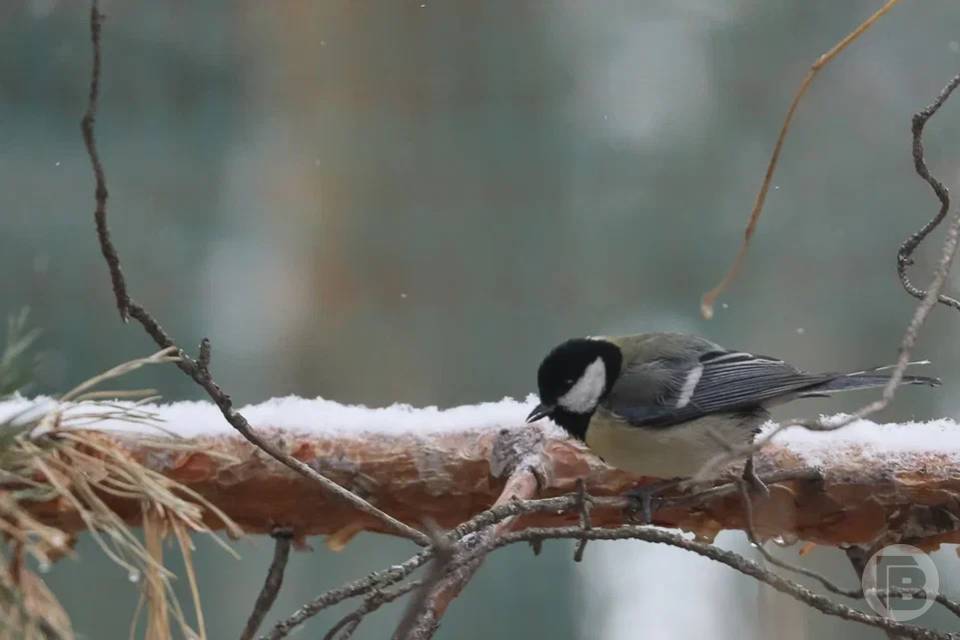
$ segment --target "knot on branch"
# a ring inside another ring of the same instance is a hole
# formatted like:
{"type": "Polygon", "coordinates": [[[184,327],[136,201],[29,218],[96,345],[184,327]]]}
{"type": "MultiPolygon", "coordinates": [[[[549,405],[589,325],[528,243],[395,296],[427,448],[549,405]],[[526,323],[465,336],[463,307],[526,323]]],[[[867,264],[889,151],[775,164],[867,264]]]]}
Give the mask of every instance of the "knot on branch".
{"type": "Polygon", "coordinates": [[[492,446],[489,463],[491,475],[495,478],[511,477],[517,470],[527,468],[534,474],[540,487],[549,486],[549,467],[546,463],[544,454],[546,438],[542,429],[532,425],[521,428],[501,429],[498,433],[492,446]]]}

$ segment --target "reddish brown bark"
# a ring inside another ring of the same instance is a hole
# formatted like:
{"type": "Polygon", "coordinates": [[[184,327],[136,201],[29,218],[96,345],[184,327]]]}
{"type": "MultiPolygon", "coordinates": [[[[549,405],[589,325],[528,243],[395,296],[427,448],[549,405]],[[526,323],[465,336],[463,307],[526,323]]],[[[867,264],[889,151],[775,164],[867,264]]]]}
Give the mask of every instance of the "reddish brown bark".
{"type": "MultiPolygon", "coordinates": [[[[853,448],[842,451],[822,473],[822,481],[801,480],[772,484],[770,498],[757,500],[754,509],[758,535],[801,539],[827,545],[862,544],[900,540],[931,548],[942,542],[960,542],[960,456],[934,452],[883,458],[853,448]]],[[[453,527],[494,504],[503,492],[506,477],[498,477],[495,445],[501,431],[473,431],[422,436],[408,435],[304,436],[275,432],[270,436],[297,457],[399,519],[416,527],[431,520],[441,527],[453,527]]],[[[333,547],[345,544],[357,531],[382,531],[382,525],[322,491],[318,486],[260,454],[239,437],[204,438],[168,447],[153,440],[104,434],[144,464],[198,491],[251,533],[267,533],[279,525],[291,527],[298,538],[324,533],[333,547]]],[[[571,440],[548,440],[545,444],[549,473],[539,497],[573,492],[577,478],[586,478],[588,491],[594,495],[619,495],[643,480],[608,467],[571,440]]],[[[728,495],[697,504],[660,509],[654,520],[659,524],[678,527],[710,540],[719,530],[743,528],[743,517],[739,495],[728,495]]],[[[806,466],[800,456],[782,448],[770,447],[757,456],[760,475],[773,471],[801,470],[806,466]]],[[[49,501],[30,509],[44,520],[70,531],[82,530],[82,524],[67,505],[49,501]]],[[[546,513],[525,516],[513,528],[576,523],[578,514],[559,515],[546,513]]],[[[110,505],[132,525],[138,525],[142,515],[138,504],[107,495],[110,505]]],[[[594,527],[622,523],[622,510],[596,507],[591,514],[594,527]]]]}

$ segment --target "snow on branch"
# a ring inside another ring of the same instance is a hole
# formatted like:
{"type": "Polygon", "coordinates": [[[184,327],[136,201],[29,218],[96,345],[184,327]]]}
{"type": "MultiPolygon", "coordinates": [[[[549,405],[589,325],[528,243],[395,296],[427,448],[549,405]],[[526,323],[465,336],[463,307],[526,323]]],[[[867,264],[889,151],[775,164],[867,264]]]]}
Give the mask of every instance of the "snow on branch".
{"type": "MultiPolygon", "coordinates": [[[[522,420],[534,402],[501,401],[441,410],[400,405],[383,408],[348,406],[325,400],[288,397],[242,408],[254,428],[277,447],[412,527],[431,523],[450,529],[495,504],[516,461],[509,460],[516,441],[533,442],[549,464],[540,465],[541,498],[572,493],[580,477],[595,500],[590,516],[594,527],[623,524],[628,500],[619,497],[645,479],[610,468],[554,426],[526,426],[522,420]]],[[[825,545],[870,545],[900,541],[929,548],[944,542],[960,542],[960,426],[948,419],[929,422],[881,425],[861,420],[838,431],[814,432],[798,427],[782,431],[758,456],[758,471],[772,483],[770,497],[754,501],[754,532],[762,538],[801,539],[825,545]]],[[[151,418],[151,424],[135,424],[109,417],[123,403],[75,405],[63,408],[66,423],[88,425],[144,465],[200,493],[249,533],[268,533],[281,526],[291,529],[297,538],[321,534],[337,549],[360,531],[387,531],[383,522],[316,488],[314,482],[270,460],[227,425],[214,405],[202,402],[181,402],[162,405],[137,405],[135,410],[151,418]]],[[[692,532],[702,539],[712,539],[719,530],[745,528],[742,501],[735,486],[721,481],[718,486],[670,495],[655,514],[656,523],[692,532]]],[[[34,516],[70,532],[83,529],[83,522],[56,501],[32,505],[34,516]]],[[[0,404],[0,422],[16,414],[24,419],[49,409],[53,400],[19,398],[0,404]]],[[[514,528],[576,524],[577,512],[523,514],[514,528]]],[[[102,496],[132,526],[142,519],[139,505],[116,496],[102,496]]],[[[211,513],[209,526],[220,523],[211,513]]]]}

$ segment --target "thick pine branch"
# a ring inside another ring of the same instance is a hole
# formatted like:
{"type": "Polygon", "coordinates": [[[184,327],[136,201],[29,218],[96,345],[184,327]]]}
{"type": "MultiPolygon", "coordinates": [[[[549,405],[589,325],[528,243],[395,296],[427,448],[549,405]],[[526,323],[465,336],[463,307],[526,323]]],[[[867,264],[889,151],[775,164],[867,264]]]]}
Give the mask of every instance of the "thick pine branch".
{"type": "MultiPolygon", "coordinates": [[[[411,526],[433,525],[447,530],[493,505],[503,492],[507,472],[517,461],[505,463],[512,441],[542,439],[548,477],[539,478],[541,498],[573,493],[582,477],[591,496],[599,496],[589,513],[594,528],[623,524],[625,500],[618,497],[644,480],[608,467],[576,443],[527,426],[474,428],[393,435],[361,430],[298,433],[264,424],[257,426],[274,445],[411,526]]],[[[928,450],[914,445],[906,452],[880,452],[852,441],[819,446],[830,451],[818,468],[811,467],[809,452],[772,444],[758,455],[758,470],[771,484],[771,497],[754,501],[753,517],[758,537],[780,537],[831,545],[903,541],[929,548],[943,542],[960,542],[960,474],[960,449],[951,451],[925,432],[926,425],[915,425],[917,437],[930,442],[928,450]]],[[[338,549],[360,531],[386,532],[382,522],[321,491],[308,479],[276,464],[238,435],[163,440],[151,434],[104,432],[102,439],[127,451],[141,463],[199,492],[250,533],[268,533],[279,526],[288,527],[299,540],[308,535],[327,535],[330,546],[338,549]]],[[[744,529],[745,520],[738,488],[729,484],[694,497],[672,494],[655,514],[656,523],[693,532],[707,540],[723,529],[744,529]]],[[[43,521],[71,532],[83,529],[83,523],[64,503],[33,503],[30,510],[43,521]]],[[[548,511],[522,516],[512,529],[577,524],[580,515],[574,511],[561,515],[548,511]]],[[[139,504],[106,494],[102,498],[134,527],[142,517],[139,504]]],[[[166,424],[173,431],[189,431],[190,425],[166,424]]]]}

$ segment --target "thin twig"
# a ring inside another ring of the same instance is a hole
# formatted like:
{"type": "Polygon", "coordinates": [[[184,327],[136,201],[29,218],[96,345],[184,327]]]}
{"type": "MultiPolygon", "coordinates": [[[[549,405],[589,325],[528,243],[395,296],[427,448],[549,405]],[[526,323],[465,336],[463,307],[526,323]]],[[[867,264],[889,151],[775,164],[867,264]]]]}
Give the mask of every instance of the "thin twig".
{"type": "MultiPolygon", "coordinates": [[[[581,478],[577,480],[577,487],[576,494],[581,528],[585,531],[592,529],[592,524],[590,516],[591,502],[591,498],[586,492],[584,480],[581,478]]],[[[578,543],[574,555],[574,562],[581,562],[588,540],[585,536],[578,543]]]]}
{"type": "Polygon", "coordinates": [[[829,591],[835,594],[853,598],[859,598],[863,595],[861,589],[848,589],[841,587],[817,572],[806,568],[791,564],[776,557],[769,553],[756,535],[752,503],[745,481],[738,479],[738,483],[744,508],[745,522],[745,532],[749,540],[758,551],[765,561],[773,565],[804,576],[814,579],[829,591]]]}
{"type": "MultiPolygon", "coordinates": [[[[936,177],[932,176],[926,163],[922,138],[923,129],[927,122],[941,107],[960,83],[960,74],[958,74],[944,88],[932,104],[914,115],[912,119],[913,155],[916,173],[929,185],[942,205],[936,215],[919,230],[906,239],[899,249],[897,256],[897,273],[905,290],[911,295],[922,300],[927,292],[913,284],[907,273],[907,268],[914,263],[912,255],[918,246],[942,221],[948,212],[950,204],[949,191],[936,177]]],[[[941,294],[936,298],[941,303],[960,311],[960,300],[941,294]]]]}
{"type": "Polygon", "coordinates": [[[716,300],[735,279],[741,267],[759,220],[779,159],[785,139],[800,101],[807,91],[818,72],[871,27],[897,4],[900,0],[888,0],[884,5],[829,50],[818,58],[808,71],[799,86],[789,107],[781,128],[768,164],[765,176],[755,200],[742,242],[731,266],[719,283],[702,297],[701,304],[701,314],[708,319],[712,317],[716,300]]]}
{"type": "Polygon", "coordinates": [[[960,617],[960,602],[953,600],[942,594],[936,594],[936,601],[950,611],[955,616],[960,617]]]}
{"type": "MultiPolygon", "coordinates": [[[[844,551],[855,572],[858,579],[862,584],[863,577],[868,559],[868,552],[863,549],[856,547],[850,547],[844,551]]],[[[891,631],[884,632],[888,640],[902,640],[903,636],[891,631]]],[[[885,607],[889,599],[888,595],[879,593],[874,590],[877,597],[885,607]]],[[[864,597],[865,595],[862,591],[858,597],[864,597]]]]}
{"type": "MultiPolygon", "coordinates": [[[[567,513],[578,509],[579,499],[577,493],[531,500],[513,500],[505,501],[477,514],[469,520],[451,530],[449,534],[453,539],[460,539],[470,534],[493,525],[503,520],[521,515],[546,512],[558,513],[567,513]]],[[[723,483],[696,493],[662,497],[663,508],[680,507],[691,507],[726,496],[735,494],[740,490],[736,481],[723,483]]],[[[762,481],[768,485],[791,481],[806,482],[823,481],[823,472],[816,468],[792,470],[779,470],[762,476],[762,481]]],[[[595,508],[627,510],[631,505],[632,499],[625,496],[602,496],[588,495],[589,502],[595,508]]]]}
{"type": "MultiPolygon", "coordinates": [[[[783,422],[749,445],[731,445],[731,450],[718,455],[707,463],[693,479],[693,483],[701,482],[720,467],[757,451],[771,441],[778,433],[792,426],[799,426],[816,431],[828,431],[837,430],[886,408],[892,400],[910,362],[912,350],[931,311],[941,299],[941,292],[957,253],[960,236],[960,210],[948,226],[940,257],[932,278],[902,337],[897,361],[891,370],[890,377],[879,398],[839,421],[828,421],[824,419],[787,421],[783,422]]],[[[913,137],[913,151],[917,173],[928,183],[940,199],[942,212],[946,190],[938,180],[930,175],[925,162],[922,141],[923,126],[943,105],[960,83],[960,75],[950,81],[932,104],[914,116],[912,129],[913,137]]],[[[943,220],[943,215],[939,214],[909,241],[908,256],[922,239],[938,224],[943,220]]],[[[905,251],[901,246],[899,256],[905,251]]],[[[898,265],[902,262],[898,256],[898,265]]]]}
{"type": "Polygon", "coordinates": [[[726,565],[771,587],[825,614],[886,630],[893,631],[913,640],[959,640],[960,635],[952,633],[943,633],[897,622],[887,618],[862,612],[815,593],[802,585],[764,569],[756,563],[734,552],[721,549],[712,545],[688,539],[681,534],[653,527],[631,525],[612,529],[594,529],[584,532],[580,526],[549,528],[533,528],[504,534],[493,542],[493,548],[501,548],[512,544],[534,540],[564,539],[579,540],[583,535],[592,540],[617,540],[634,539],[681,548],[726,565]]]}
{"type": "Polygon", "coordinates": [[[276,528],[271,535],[275,542],[273,559],[270,566],[263,586],[256,600],[254,608],[249,617],[240,638],[242,640],[252,640],[266,615],[272,607],[281,588],[286,567],[288,562],[293,535],[293,531],[288,528],[276,528]]]}
{"type": "Polygon", "coordinates": [[[757,451],[771,441],[778,433],[791,426],[798,426],[817,431],[829,431],[839,429],[884,409],[892,400],[910,362],[911,352],[919,336],[920,331],[933,307],[938,303],[954,306],[954,299],[941,295],[942,290],[957,252],[960,233],[960,211],[956,214],[947,230],[940,257],[930,284],[926,290],[917,289],[907,278],[905,270],[912,262],[911,255],[923,239],[944,220],[949,206],[949,193],[942,183],[930,173],[926,163],[922,138],[925,125],[942,107],[960,83],[960,74],[951,79],[931,104],[912,117],[912,150],[916,172],[931,187],[941,204],[939,211],[925,226],[905,241],[898,251],[897,267],[903,286],[913,295],[920,294],[921,301],[916,308],[900,343],[898,360],[879,399],[868,404],[840,421],[828,422],[823,419],[788,421],[782,423],[759,439],[747,446],[733,446],[731,451],[719,455],[705,465],[692,481],[699,482],[710,475],[719,467],[757,451]]]}
{"type": "MultiPolygon", "coordinates": [[[[345,585],[322,593],[283,621],[279,622],[263,640],[279,640],[285,637],[298,626],[324,610],[345,600],[364,595],[399,582],[433,558],[434,550],[431,545],[402,564],[383,571],[375,572],[345,585]]],[[[571,510],[575,503],[575,495],[535,500],[506,500],[482,512],[448,532],[446,536],[451,544],[481,530],[522,514],[549,511],[562,512],[571,510]]],[[[606,506],[625,507],[628,501],[618,498],[593,498],[606,506]]]]}
{"type": "Polygon", "coordinates": [[[785,421],[748,446],[733,446],[731,451],[719,455],[707,463],[693,480],[699,482],[708,477],[718,468],[744,456],[754,453],[770,442],[782,431],[792,426],[798,426],[815,431],[832,431],[845,427],[853,422],[867,417],[886,408],[892,400],[901,381],[910,359],[910,354],[919,336],[919,332],[933,307],[937,304],[952,262],[956,254],[960,229],[960,212],[958,212],[948,228],[941,259],[923,301],[918,305],[901,341],[898,361],[893,370],[889,381],[882,391],[880,398],[870,403],[839,421],[828,421],[824,419],[785,421]]]}
{"type": "Polygon", "coordinates": [[[276,624],[269,634],[262,636],[261,640],[279,640],[290,634],[294,629],[322,611],[348,599],[367,594],[377,589],[382,589],[397,583],[428,562],[432,558],[433,550],[428,547],[404,562],[388,569],[372,573],[364,577],[323,593],[301,607],[292,615],[276,624]]]}
{"type": "Polygon", "coordinates": [[[107,263],[117,307],[124,322],[129,320],[128,308],[130,301],[117,250],[112,242],[107,222],[106,204],[108,195],[104,170],[98,152],[95,136],[95,123],[97,114],[102,63],[101,56],[101,32],[104,15],[99,12],[97,0],[91,0],[90,29],[93,58],[88,98],[87,109],[81,121],[81,128],[86,149],[91,162],[96,184],[95,199],[96,205],[94,215],[98,237],[102,253],[107,263]]]}
{"type": "Polygon", "coordinates": [[[393,637],[399,640],[403,640],[409,636],[422,610],[429,605],[428,601],[434,589],[446,575],[448,567],[456,555],[456,549],[453,542],[449,540],[429,522],[427,529],[431,536],[432,541],[433,559],[430,569],[416,593],[408,604],[405,612],[397,626],[393,637]]]}
{"type": "Polygon", "coordinates": [[[391,602],[415,589],[422,589],[425,582],[417,579],[390,591],[376,589],[367,596],[361,606],[345,616],[332,627],[325,635],[323,640],[346,640],[351,637],[365,617],[378,609],[383,605],[391,602]]]}
{"type": "Polygon", "coordinates": [[[131,317],[141,324],[150,337],[162,348],[176,348],[179,359],[177,366],[203,388],[218,407],[226,420],[249,442],[292,470],[322,485],[326,491],[349,503],[358,510],[383,524],[387,531],[407,538],[423,546],[429,544],[429,538],[424,534],[392,517],[360,497],[321,474],[308,465],[289,455],[260,437],[245,418],[233,408],[232,400],[211,377],[208,370],[210,349],[209,341],[201,345],[200,361],[195,361],[179,348],[151,314],[130,297],[123,276],[118,252],[113,244],[107,224],[107,190],[104,170],[97,150],[95,130],[101,71],[101,27],[103,16],[98,9],[97,0],[92,0],[90,19],[91,40],[94,58],[87,109],[81,124],[84,139],[95,177],[95,218],[99,243],[109,269],[117,306],[124,321],[131,317]]]}
{"type": "MultiPolygon", "coordinates": [[[[297,627],[324,610],[348,599],[359,597],[401,581],[433,557],[433,547],[429,547],[404,563],[385,571],[377,572],[338,588],[322,593],[285,620],[280,622],[264,640],[278,640],[286,636],[297,627]]],[[[547,512],[554,513],[567,513],[578,510],[579,496],[575,493],[555,497],[529,500],[506,499],[447,532],[446,537],[450,545],[504,521],[523,515],[547,512]]],[[[736,493],[738,489],[736,482],[727,482],[694,494],[664,497],[664,507],[684,506],[688,507],[736,493]]],[[[768,485],[791,481],[813,481],[822,480],[822,473],[817,469],[802,469],[798,470],[780,470],[763,476],[762,481],[768,485]]],[[[631,499],[621,496],[594,496],[587,494],[589,502],[596,508],[624,510],[630,506],[631,499]]],[[[530,540],[535,550],[542,545],[542,540],[530,540]]],[[[475,544],[477,540],[475,536],[470,541],[475,544]]]]}
{"type": "MultiPolygon", "coordinates": [[[[915,640],[960,640],[960,635],[953,633],[943,633],[897,622],[886,617],[869,614],[836,602],[825,596],[817,594],[800,584],[765,569],[753,561],[733,552],[720,549],[712,545],[691,540],[680,534],[653,527],[631,525],[610,529],[592,529],[585,532],[581,526],[546,528],[532,528],[516,532],[507,532],[488,543],[458,556],[448,567],[448,573],[454,574],[466,567],[474,566],[494,550],[520,542],[532,543],[555,539],[581,540],[584,536],[591,540],[637,540],[677,547],[726,565],[771,587],[825,614],[860,623],[915,640]]],[[[343,629],[350,623],[347,635],[337,636],[341,640],[353,632],[363,616],[375,609],[365,604],[344,619],[338,626],[343,629]]],[[[891,590],[883,592],[886,597],[909,598],[933,596],[920,590],[891,590]]],[[[960,605],[939,594],[935,599],[954,613],[960,612],[960,605]]],[[[411,590],[422,583],[412,582],[405,585],[404,592],[411,590]]],[[[863,593],[855,593],[852,597],[862,597],[863,593]]],[[[371,596],[376,603],[377,594],[371,596]]]]}
{"type": "MultiPolygon", "coordinates": [[[[882,602],[889,598],[923,599],[932,598],[955,616],[960,617],[960,602],[953,600],[941,593],[929,593],[922,589],[915,590],[888,588],[884,590],[873,590],[882,602]]],[[[863,577],[870,551],[865,550],[858,547],[849,547],[845,552],[858,578],[862,582],[863,577]]],[[[862,591],[854,597],[861,598],[865,596],[862,591]]]]}
{"type": "MultiPolygon", "coordinates": [[[[692,507],[725,496],[739,492],[738,478],[735,480],[691,493],[672,497],[666,497],[662,499],[662,507],[692,507]]],[[[824,478],[823,470],[815,467],[792,470],[781,469],[769,474],[765,474],[761,479],[763,483],[769,486],[773,484],[790,481],[809,482],[822,482],[824,478]]]]}
{"type": "MultiPolygon", "coordinates": [[[[462,591],[482,563],[485,556],[484,549],[490,549],[497,536],[509,530],[515,521],[514,516],[507,516],[489,529],[470,534],[461,538],[458,544],[457,558],[471,556],[472,560],[460,563],[450,562],[446,564],[453,567],[446,578],[436,584],[429,594],[414,621],[404,636],[393,635],[394,640],[427,640],[433,636],[439,626],[439,622],[449,606],[462,591]]],[[[512,502],[532,499],[540,489],[538,472],[533,466],[524,463],[513,470],[494,506],[495,507],[512,502]]]]}

